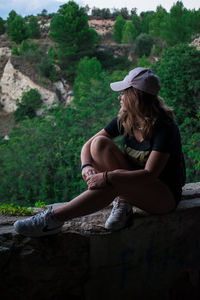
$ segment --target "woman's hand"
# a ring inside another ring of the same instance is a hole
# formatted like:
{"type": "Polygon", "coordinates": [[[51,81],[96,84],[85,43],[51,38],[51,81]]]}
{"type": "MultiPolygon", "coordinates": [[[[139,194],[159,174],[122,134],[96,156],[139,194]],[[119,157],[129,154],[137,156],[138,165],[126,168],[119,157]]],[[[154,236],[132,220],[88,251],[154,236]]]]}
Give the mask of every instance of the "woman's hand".
{"type": "Polygon", "coordinates": [[[86,166],[88,167],[83,168],[82,172],[82,176],[85,182],[87,183],[88,178],[93,175],[97,173],[95,169],[91,166],[86,166]]]}
{"type": "Polygon", "coordinates": [[[87,180],[88,188],[88,189],[92,190],[93,189],[100,189],[106,187],[107,185],[104,178],[103,173],[99,173],[94,175],[89,176],[87,180]]]}

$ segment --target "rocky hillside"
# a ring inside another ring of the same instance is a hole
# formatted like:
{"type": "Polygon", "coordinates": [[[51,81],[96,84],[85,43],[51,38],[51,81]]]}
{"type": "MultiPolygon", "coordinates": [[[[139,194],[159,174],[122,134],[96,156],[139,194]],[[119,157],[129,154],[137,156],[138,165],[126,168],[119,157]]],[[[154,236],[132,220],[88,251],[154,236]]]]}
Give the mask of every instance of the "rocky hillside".
{"type": "MultiPolygon", "coordinates": [[[[40,77],[34,65],[30,63],[20,56],[11,56],[12,42],[8,40],[8,38],[5,34],[0,36],[0,109],[6,113],[10,113],[16,110],[16,99],[20,99],[23,92],[25,92],[32,88],[38,89],[44,102],[47,106],[51,106],[52,102],[61,101],[65,104],[71,100],[71,96],[70,86],[62,79],[55,83],[53,83],[49,80],[45,78],[45,85],[42,85],[40,77]]],[[[95,29],[101,37],[101,43],[97,47],[100,51],[107,47],[115,55],[126,54],[130,51],[130,47],[126,45],[126,46],[117,45],[112,42],[112,33],[115,20],[89,20],[89,26],[95,29]]],[[[50,21],[47,19],[45,24],[42,24],[40,20],[39,20],[41,32],[41,38],[37,41],[38,45],[44,45],[47,47],[53,43],[49,38],[49,31],[50,21]]]]}
{"type": "MultiPolygon", "coordinates": [[[[11,53],[12,43],[8,38],[6,34],[0,36],[0,113],[0,136],[7,134],[10,127],[8,126],[2,130],[2,124],[6,123],[6,119],[10,120],[10,116],[16,109],[16,100],[21,98],[23,92],[26,92],[32,88],[37,89],[40,93],[45,106],[50,107],[54,101],[55,102],[61,101],[65,106],[72,98],[72,92],[70,87],[64,79],[62,79],[57,82],[53,83],[49,80],[45,78],[45,84],[41,82],[41,79],[36,69],[36,66],[27,61],[21,56],[12,56],[11,53]]],[[[113,42],[112,34],[115,21],[113,20],[100,20],[90,19],[88,25],[96,30],[100,37],[100,42],[96,49],[99,51],[107,50],[115,56],[126,55],[131,61],[131,49],[130,45],[121,45],[113,42]]],[[[40,45],[45,45],[47,48],[54,43],[49,39],[49,31],[50,21],[47,19],[45,24],[42,24],[40,20],[39,20],[41,32],[41,39],[34,41],[40,45]]],[[[196,46],[200,50],[200,38],[194,40],[192,44],[196,46]]]]}

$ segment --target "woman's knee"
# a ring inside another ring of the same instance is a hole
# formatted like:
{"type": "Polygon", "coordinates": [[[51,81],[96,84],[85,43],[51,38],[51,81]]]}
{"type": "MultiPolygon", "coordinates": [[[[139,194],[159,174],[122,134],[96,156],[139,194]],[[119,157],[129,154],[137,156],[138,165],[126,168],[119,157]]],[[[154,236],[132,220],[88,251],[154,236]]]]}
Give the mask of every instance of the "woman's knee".
{"type": "Polygon", "coordinates": [[[98,136],[94,138],[91,144],[90,151],[92,156],[95,156],[105,151],[106,150],[110,149],[109,148],[114,146],[114,143],[108,138],[104,136],[98,136]]]}

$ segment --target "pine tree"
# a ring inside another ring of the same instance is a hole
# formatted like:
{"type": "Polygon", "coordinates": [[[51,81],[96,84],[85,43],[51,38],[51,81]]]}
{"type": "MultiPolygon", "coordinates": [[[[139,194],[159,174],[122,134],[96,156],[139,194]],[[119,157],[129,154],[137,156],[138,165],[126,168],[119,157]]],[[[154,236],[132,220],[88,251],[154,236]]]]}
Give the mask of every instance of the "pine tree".
{"type": "Polygon", "coordinates": [[[183,3],[179,1],[175,4],[174,4],[170,10],[170,13],[166,15],[163,22],[160,25],[160,36],[166,41],[169,46],[173,46],[179,43],[183,43],[188,42],[190,41],[191,35],[193,30],[190,24],[191,19],[188,12],[186,8],[184,8],[183,3]]]}
{"type": "Polygon", "coordinates": [[[70,1],[66,4],[62,5],[57,14],[53,18],[50,25],[50,36],[53,41],[57,43],[57,51],[60,66],[62,70],[64,70],[67,79],[72,82],[73,81],[77,65],[81,58],[88,55],[92,55],[94,49],[94,45],[97,41],[97,34],[94,29],[89,28],[87,15],[82,7],[80,8],[74,1],[70,1]]]}
{"type": "Polygon", "coordinates": [[[123,19],[122,15],[118,15],[120,16],[117,16],[116,21],[114,27],[114,41],[117,43],[121,43],[122,39],[122,36],[123,28],[126,22],[124,18],[123,19]]]}
{"type": "Polygon", "coordinates": [[[5,32],[5,28],[4,21],[0,16],[0,35],[1,35],[5,32]]]}
{"type": "Polygon", "coordinates": [[[123,28],[122,37],[122,43],[126,43],[131,44],[133,43],[137,35],[137,33],[136,29],[134,25],[131,21],[127,21],[124,26],[123,28]]]}
{"type": "Polygon", "coordinates": [[[40,27],[38,23],[37,18],[35,16],[31,16],[29,22],[28,26],[29,32],[29,37],[32,38],[39,38],[40,36],[40,27]]]}
{"type": "Polygon", "coordinates": [[[20,43],[27,38],[28,38],[28,28],[24,18],[18,15],[16,15],[14,19],[14,20],[9,23],[9,35],[11,40],[17,43],[20,43]]]}

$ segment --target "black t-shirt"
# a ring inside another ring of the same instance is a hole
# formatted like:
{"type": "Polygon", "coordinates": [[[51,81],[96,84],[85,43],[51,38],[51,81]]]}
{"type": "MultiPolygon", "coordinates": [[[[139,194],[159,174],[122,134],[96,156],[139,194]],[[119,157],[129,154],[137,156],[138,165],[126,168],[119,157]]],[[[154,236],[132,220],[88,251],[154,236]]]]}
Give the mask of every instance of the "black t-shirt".
{"type": "MultiPolygon", "coordinates": [[[[164,153],[169,153],[170,155],[166,165],[164,169],[160,174],[159,179],[167,184],[173,192],[177,195],[181,194],[182,187],[185,183],[185,165],[183,156],[182,151],[181,140],[179,131],[178,127],[173,121],[165,122],[161,120],[157,120],[153,127],[152,136],[150,140],[145,140],[139,143],[134,136],[128,136],[130,135],[123,136],[124,151],[129,161],[133,164],[136,169],[144,169],[147,160],[152,150],[164,153]]],[[[109,135],[113,137],[124,135],[124,130],[123,125],[119,132],[117,117],[116,117],[104,128],[109,135]]]]}

